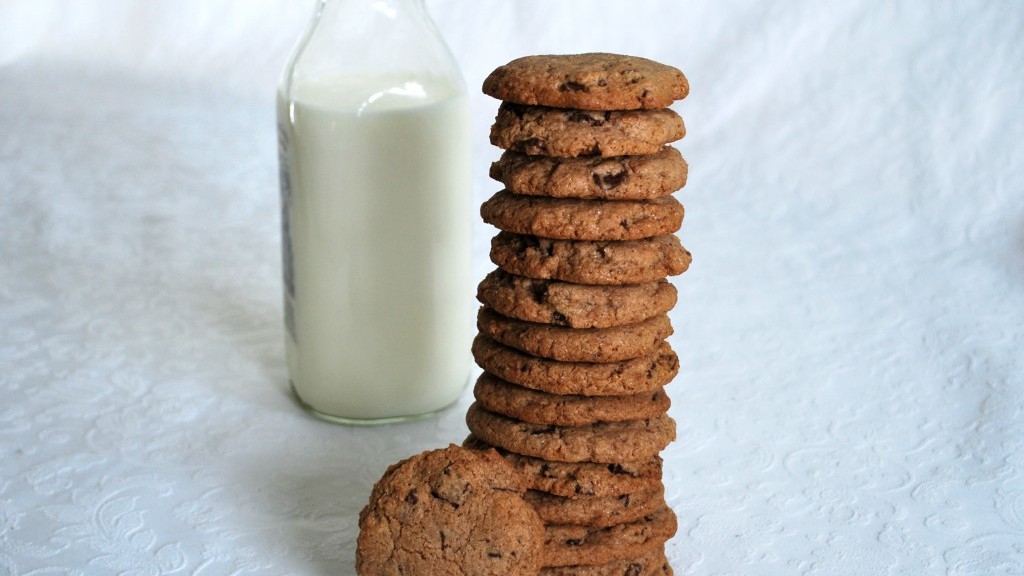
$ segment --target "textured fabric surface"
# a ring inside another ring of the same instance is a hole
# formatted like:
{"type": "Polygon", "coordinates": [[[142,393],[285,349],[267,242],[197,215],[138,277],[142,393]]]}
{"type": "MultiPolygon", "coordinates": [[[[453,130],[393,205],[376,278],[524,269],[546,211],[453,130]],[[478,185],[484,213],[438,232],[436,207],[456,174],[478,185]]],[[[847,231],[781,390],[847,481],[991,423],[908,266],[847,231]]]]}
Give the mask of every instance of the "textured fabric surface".
{"type": "MultiPolygon", "coordinates": [[[[679,439],[664,452],[665,493],[681,524],[666,550],[676,574],[1024,575],[1024,106],[1024,10],[1011,2],[947,1],[867,2],[428,0],[473,91],[476,203],[500,189],[486,171],[499,154],[486,140],[498,103],[478,91],[491,69],[523,54],[600,51],[636,54],[678,66],[691,81],[691,95],[676,106],[690,132],[678,145],[690,166],[689,184],[676,196],[687,206],[681,238],[695,258],[689,272],[675,279],[680,300],[671,315],[682,371],[669,389],[679,439]]],[[[312,2],[229,0],[132,1],[7,0],[0,13],[0,574],[353,574],[356,519],[373,483],[394,460],[462,440],[471,391],[437,419],[366,430],[325,424],[305,415],[288,396],[283,358],[276,151],[272,97],[286,54],[312,10],[312,2]]],[[[474,278],[484,278],[492,228],[475,222],[474,278]]]]}

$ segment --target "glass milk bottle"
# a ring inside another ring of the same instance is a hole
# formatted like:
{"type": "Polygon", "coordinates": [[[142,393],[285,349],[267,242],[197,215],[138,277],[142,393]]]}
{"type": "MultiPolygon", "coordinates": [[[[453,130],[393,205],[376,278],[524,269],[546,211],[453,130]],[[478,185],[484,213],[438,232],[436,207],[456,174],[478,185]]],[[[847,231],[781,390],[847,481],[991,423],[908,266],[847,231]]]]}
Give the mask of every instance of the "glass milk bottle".
{"type": "Polygon", "coordinates": [[[470,234],[472,221],[470,120],[466,87],[457,66],[421,0],[319,0],[311,24],[299,42],[281,79],[277,102],[281,175],[283,264],[287,361],[291,386],[302,407],[324,419],[347,423],[382,423],[431,414],[454,402],[465,388],[471,372],[472,303],[470,234]]]}

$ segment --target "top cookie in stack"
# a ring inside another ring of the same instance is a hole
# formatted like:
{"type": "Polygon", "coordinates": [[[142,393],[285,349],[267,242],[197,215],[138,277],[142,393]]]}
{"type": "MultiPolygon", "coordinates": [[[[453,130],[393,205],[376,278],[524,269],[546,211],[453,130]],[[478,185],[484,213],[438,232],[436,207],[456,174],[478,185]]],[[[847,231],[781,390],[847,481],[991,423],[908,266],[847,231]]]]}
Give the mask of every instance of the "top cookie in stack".
{"type": "Polygon", "coordinates": [[[484,80],[483,93],[508,103],[588,110],[628,110],[664,108],[689,94],[689,83],[678,69],[644,58],[605,53],[589,53],[574,55],[550,55],[528,56],[516,59],[496,69],[484,80]]]}
{"type": "Polygon", "coordinates": [[[547,527],[542,574],[583,573],[672,574],[662,549],[677,527],[675,515],[665,502],[659,453],[675,438],[675,423],[667,414],[669,400],[663,389],[678,372],[678,358],[665,339],[673,332],[667,314],[676,304],[676,290],[665,278],[686,271],[691,257],[674,234],[683,223],[684,207],[671,195],[685,185],[688,165],[670,144],[686,134],[682,119],[667,106],[688,94],[688,82],[678,69],[641,58],[611,54],[525,56],[498,68],[484,81],[483,92],[501,100],[490,141],[506,151],[491,167],[491,177],[506,186],[481,206],[482,219],[501,230],[492,241],[491,260],[498,266],[477,288],[481,307],[473,355],[484,371],[474,390],[476,401],[467,414],[470,448],[496,447],[530,481],[528,497],[547,527]]]}

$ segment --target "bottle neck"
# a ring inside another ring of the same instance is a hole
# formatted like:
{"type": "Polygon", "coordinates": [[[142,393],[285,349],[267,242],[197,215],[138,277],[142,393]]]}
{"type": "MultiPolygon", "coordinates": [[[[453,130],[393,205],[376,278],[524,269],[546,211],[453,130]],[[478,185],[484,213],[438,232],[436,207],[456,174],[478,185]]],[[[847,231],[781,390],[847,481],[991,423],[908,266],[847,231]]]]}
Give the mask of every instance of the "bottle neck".
{"type": "Polygon", "coordinates": [[[410,80],[449,88],[440,91],[465,92],[465,86],[457,65],[428,13],[424,0],[319,0],[310,26],[297,47],[282,79],[282,91],[287,99],[296,83],[342,77],[390,77],[401,83],[410,80]]]}

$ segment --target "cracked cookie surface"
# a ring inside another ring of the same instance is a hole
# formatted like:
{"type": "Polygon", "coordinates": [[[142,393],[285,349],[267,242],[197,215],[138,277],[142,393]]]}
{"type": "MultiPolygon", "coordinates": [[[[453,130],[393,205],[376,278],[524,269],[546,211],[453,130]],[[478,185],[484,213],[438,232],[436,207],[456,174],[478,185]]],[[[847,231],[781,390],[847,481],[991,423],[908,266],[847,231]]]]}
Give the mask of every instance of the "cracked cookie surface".
{"type": "Polygon", "coordinates": [[[357,572],[362,576],[398,576],[461,576],[473,574],[534,575],[539,569],[544,537],[543,522],[523,498],[526,482],[496,451],[473,451],[451,445],[447,448],[425,452],[392,465],[373,488],[368,505],[360,512],[356,557],[357,572]]]}

